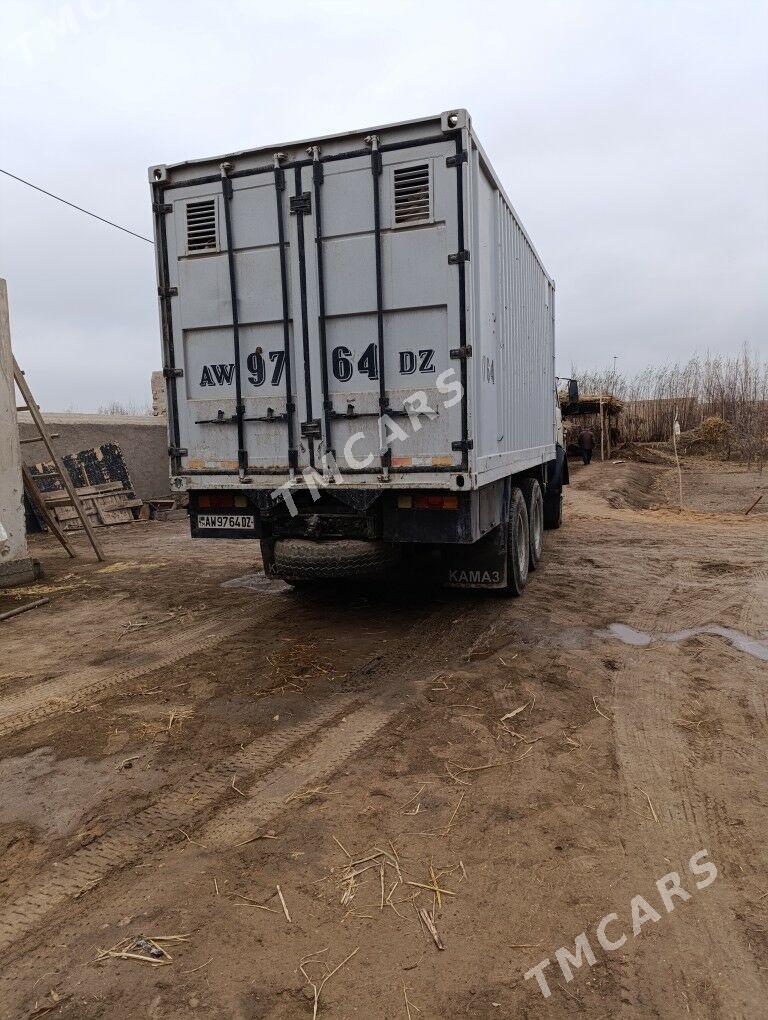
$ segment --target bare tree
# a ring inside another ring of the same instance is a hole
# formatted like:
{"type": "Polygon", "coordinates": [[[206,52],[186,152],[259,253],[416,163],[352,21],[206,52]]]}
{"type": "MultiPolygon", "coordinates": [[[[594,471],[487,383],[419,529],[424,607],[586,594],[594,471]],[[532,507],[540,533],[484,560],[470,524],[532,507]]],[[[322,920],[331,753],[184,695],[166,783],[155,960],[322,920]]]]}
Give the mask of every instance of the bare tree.
{"type": "Polygon", "coordinates": [[[628,376],[616,369],[581,371],[573,365],[570,373],[578,380],[582,395],[610,394],[623,402],[624,410],[617,427],[622,442],[658,442],[670,439],[676,412],[682,434],[701,432],[700,441],[706,446],[706,437],[719,436],[717,453],[728,458],[735,454],[741,460],[762,470],[768,451],[768,362],[745,343],[737,356],[727,357],[709,352],[695,355],[685,363],[651,365],[633,376],[628,376]],[[712,424],[712,418],[723,422],[723,428],[712,424]],[[710,422],[709,427],[702,431],[704,422],[710,422]]]}

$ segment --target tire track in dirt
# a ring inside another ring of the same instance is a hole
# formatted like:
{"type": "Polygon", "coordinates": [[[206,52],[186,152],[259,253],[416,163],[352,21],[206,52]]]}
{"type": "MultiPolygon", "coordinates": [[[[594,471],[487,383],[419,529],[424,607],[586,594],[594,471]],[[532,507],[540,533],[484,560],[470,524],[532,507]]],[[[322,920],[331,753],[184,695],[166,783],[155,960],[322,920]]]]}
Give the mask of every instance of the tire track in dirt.
{"type": "MultiPolygon", "coordinates": [[[[615,740],[623,781],[624,817],[636,817],[635,846],[627,846],[643,886],[656,881],[659,859],[672,861],[671,871],[697,851],[707,848],[717,864],[717,847],[728,843],[728,811],[711,793],[697,789],[684,739],[674,727],[674,716],[683,711],[679,682],[658,662],[655,669],[625,669],[619,673],[616,685],[615,740]],[[644,802],[646,792],[651,796],[660,821],[657,826],[644,802]]],[[[684,971],[704,982],[711,978],[716,960],[719,1006],[724,1016],[755,1017],[754,1004],[765,1001],[766,990],[752,955],[742,945],[727,879],[722,875],[712,887],[694,897],[691,920],[671,915],[669,936],[682,946],[684,971]],[[686,932],[679,927],[688,924],[686,932]]],[[[642,975],[641,968],[655,965],[645,955],[646,946],[640,942],[638,952],[624,963],[623,1006],[627,1017],[658,1010],[662,1015],[674,1001],[669,984],[658,973],[642,975]]],[[[690,980],[683,976],[676,986],[692,993],[690,980]]],[[[703,1010],[705,1001],[697,1004],[703,1010]]]]}
{"type": "Polygon", "coordinates": [[[738,617],[743,601],[743,580],[724,577],[713,579],[702,576],[696,552],[692,549],[689,556],[680,556],[672,560],[667,574],[650,588],[644,599],[640,600],[635,609],[626,622],[640,631],[659,633],[672,633],[685,628],[709,624],[724,624],[730,615],[738,617]]]}
{"type": "Polygon", "coordinates": [[[737,628],[754,636],[766,636],[768,632],[768,570],[763,568],[753,573],[749,580],[748,593],[744,599],[742,608],[738,619],[737,628]]]}
{"type": "MultiPolygon", "coordinates": [[[[445,634],[444,612],[438,609],[413,623],[396,648],[388,648],[385,657],[377,662],[366,685],[371,688],[379,677],[387,682],[380,695],[346,718],[305,753],[271,771],[246,799],[219,813],[208,823],[201,838],[211,844],[219,846],[231,845],[251,835],[256,824],[266,824],[287,808],[286,799],[310,783],[329,778],[343,762],[357,752],[391,721],[406,709],[417,687],[427,681],[427,676],[436,667],[445,634]],[[419,672],[420,680],[411,679],[411,687],[397,688],[398,680],[405,681],[412,669],[419,672]]],[[[498,627],[498,612],[484,605],[470,607],[452,627],[452,648],[466,647],[468,658],[498,627]]]]}
{"type": "MultiPolygon", "coordinates": [[[[355,670],[350,680],[360,679],[358,690],[348,683],[348,695],[333,697],[304,723],[266,737],[257,738],[232,757],[205,770],[162,794],[148,807],[38,877],[30,888],[0,909],[0,953],[6,953],[59,907],[91,890],[111,874],[166,843],[173,832],[193,825],[220,806],[236,775],[242,788],[257,780],[242,803],[222,817],[220,824],[209,822],[206,831],[215,842],[236,842],[253,834],[254,822],[273,817],[286,807],[284,798],[306,783],[327,777],[406,706],[408,691],[394,701],[394,685],[416,667],[421,675],[440,652],[444,623],[439,610],[410,622],[401,638],[355,670]],[[378,698],[362,700],[378,678],[387,682],[378,698]],[[307,751],[305,744],[327,725],[332,729],[307,751]],[[300,756],[273,767],[280,756],[293,752],[300,756]]],[[[480,623],[481,614],[465,613],[455,637],[480,623]]]]}
{"type": "MultiPolygon", "coordinates": [[[[632,650],[623,669],[615,673],[614,736],[622,783],[622,814],[627,820],[627,853],[641,887],[656,881],[659,861],[668,861],[668,870],[675,870],[694,853],[706,848],[717,864],[718,848],[729,845],[729,809],[716,790],[702,788],[684,734],[676,724],[691,703],[682,671],[671,672],[671,656],[688,656],[684,645],[677,650],[661,646],[632,650]],[[653,820],[644,797],[651,796],[660,822],[653,820]]],[[[637,951],[625,959],[622,971],[622,1016],[633,1017],[642,1014],[666,1015],[682,994],[686,1009],[710,1010],[716,986],[718,1011],[726,1016],[750,1017],[759,1015],[756,1004],[765,1001],[767,991],[751,952],[743,942],[736,918],[734,892],[721,872],[718,882],[693,898],[691,920],[675,915],[669,918],[668,937],[679,959],[658,960],[658,951],[639,940],[637,951]]],[[[642,629],[659,632],[709,621],[721,623],[721,615],[735,613],[739,619],[750,588],[743,577],[728,580],[721,592],[713,591],[712,582],[701,579],[693,550],[690,558],[674,559],[667,577],[641,600],[633,617],[642,629]]],[[[694,665],[702,651],[697,648],[692,654],[694,665]]]]}
{"type": "MultiPolygon", "coordinates": [[[[768,636],[768,570],[761,568],[754,572],[749,578],[742,608],[736,625],[742,632],[755,636],[764,637],[768,636]]],[[[752,684],[747,694],[757,723],[761,729],[763,738],[768,730],[768,692],[762,684],[752,684]]]]}
{"type": "MultiPolygon", "coordinates": [[[[265,824],[287,808],[286,799],[309,783],[329,778],[344,761],[360,750],[382,728],[405,709],[416,688],[435,667],[442,650],[445,627],[443,612],[438,608],[413,621],[404,635],[383,654],[376,656],[355,673],[365,677],[364,685],[369,691],[380,681],[384,681],[380,694],[340,723],[307,752],[273,770],[250,793],[248,798],[217,814],[205,827],[202,838],[217,846],[229,845],[249,836],[257,823],[265,824]],[[408,674],[418,672],[418,680],[408,674]]],[[[473,607],[454,623],[453,637],[457,648],[465,644],[473,649],[496,624],[496,615],[483,606],[473,607]]]]}
{"type": "Polygon", "coordinates": [[[403,703],[381,701],[366,705],[344,718],[303,755],[269,772],[247,799],[238,803],[214,818],[202,832],[201,841],[220,848],[229,846],[252,835],[256,826],[268,823],[288,807],[285,800],[308,784],[329,778],[345,760],[361,749],[374,735],[403,710],[403,703]]]}
{"type": "Polygon", "coordinates": [[[254,778],[269,768],[277,758],[312,736],[323,727],[354,707],[359,698],[353,695],[345,698],[334,698],[304,723],[253,741],[237,754],[199,773],[162,794],[154,803],[94,842],[77,851],[39,878],[29,890],[6,905],[0,914],[0,953],[5,952],[58,906],[91,890],[111,873],[126,866],[166,842],[171,834],[190,825],[208,809],[222,801],[236,776],[254,778]]]}
{"type": "MultiPolygon", "coordinates": [[[[248,607],[247,614],[234,622],[223,623],[221,617],[202,621],[173,636],[158,639],[135,653],[131,664],[115,670],[114,666],[108,667],[90,667],[38,685],[28,690],[0,701],[0,738],[16,733],[55,715],[64,713],[84,702],[92,702],[115,688],[172,665],[182,659],[216,645],[249,627],[254,621],[253,610],[258,606],[260,610],[265,603],[259,602],[248,607]]],[[[261,621],[271,618],[281,610],[276,604],[258,617],[261,621]]]]}
{"type": "MultiPolygon", "coordinates": [[[[705,786],[686,733],[677,724],[690,707],[692,696],[681,662],[707,673],[708,647],[679,645],[627,650],[624,668],[615,673],[614,740],[619,771],[622,827],[632,893],[644,893],[664,871],[679,871],[683,886],[694,893],[692,903],[661,920],[654,942],[641,933],[633,952],[621,958],[621,1016],[629,1020],[641,1015],[713,1015],[744,1018],[763,1016],[768,991],[738,914],[740,896],[723,871],[731,844],[734,818],[722,788],[705,786]],[[683,867],[693,853],[706,848],[719,868],[719,878],[712,887],[697,893],[683,867]],[[646,795],[651,798],[660,821],[653,819],[646,795]]],[[[748,545],[743,531],[726,518],[714,528],[712,518],[691,521],[669,547],[669,558],[659,576],[653,576],[625,621],[639,631],[663,634],[711,623],[730,626],[761,637],[766,627],[766,572],[763,563],[753,564],[748,574],[743,566],[748,545]]],[[[764,729],[768,710],[760,683],[748,671],[744,689],[764,729]]],[[[722,757],[716,746],[708,751],[722,757]]]]}

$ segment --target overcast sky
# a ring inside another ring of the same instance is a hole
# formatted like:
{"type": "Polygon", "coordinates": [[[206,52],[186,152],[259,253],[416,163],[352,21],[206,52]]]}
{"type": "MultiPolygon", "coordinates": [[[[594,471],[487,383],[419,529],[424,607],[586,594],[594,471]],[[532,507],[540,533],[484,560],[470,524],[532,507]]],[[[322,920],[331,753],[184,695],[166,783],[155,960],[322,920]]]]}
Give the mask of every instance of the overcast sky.
{"type": "MultiPolygon", "coordinates": [[[[143,234],[152,235],[147,166],[388,122],[465,106],[495,167],[557,286],[558,370],[618,364],[632,371],[652,361],[684,359],[697,350],[735,351],[746,340],[766,353],[768,337],[768,4],[759,0],[528,2],[321,2],[234,0],[3,0],[0,45],[0,166],[143,234]]],[[[103,226],[0,175],[0,274],[8,279],[14,347],[45,409],[93,409],[112,400],[147,404],[150,372],[161,363],[151,245],[103,226]]]]}

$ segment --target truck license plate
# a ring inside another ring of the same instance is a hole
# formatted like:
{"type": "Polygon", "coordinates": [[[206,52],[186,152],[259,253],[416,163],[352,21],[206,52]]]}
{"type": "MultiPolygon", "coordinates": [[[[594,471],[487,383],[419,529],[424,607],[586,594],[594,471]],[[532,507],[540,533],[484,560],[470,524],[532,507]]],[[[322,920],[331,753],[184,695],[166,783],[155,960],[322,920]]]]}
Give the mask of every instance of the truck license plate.
{"type": "Polygon", "coordinates": [[[238,515],[236,514],[198,514],[197,519],[197,529],[235,530],[254,529],[254,516],[247,514],[238,515]]]}

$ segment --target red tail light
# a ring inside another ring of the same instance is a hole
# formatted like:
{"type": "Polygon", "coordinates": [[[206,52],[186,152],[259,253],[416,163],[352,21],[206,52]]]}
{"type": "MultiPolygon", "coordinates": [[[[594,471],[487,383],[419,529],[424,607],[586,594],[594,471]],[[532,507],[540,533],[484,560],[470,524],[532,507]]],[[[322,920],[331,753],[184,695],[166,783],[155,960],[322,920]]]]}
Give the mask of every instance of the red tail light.
{"type": "Polygon", "coordinates": [[[232,509],[236,507],[247,507],[248,503],[247,499],[244,495],[226,492],[211,492],[207,493],[202,493],[197,496],[197,507],[207,509],[232,509]]]}
{"type": "Polygon", "coordinates": [[[414,509],[458,509],[458,496],[454,495],[430,494],[425,495],[414,495],[412,504],[414,509]]]}

